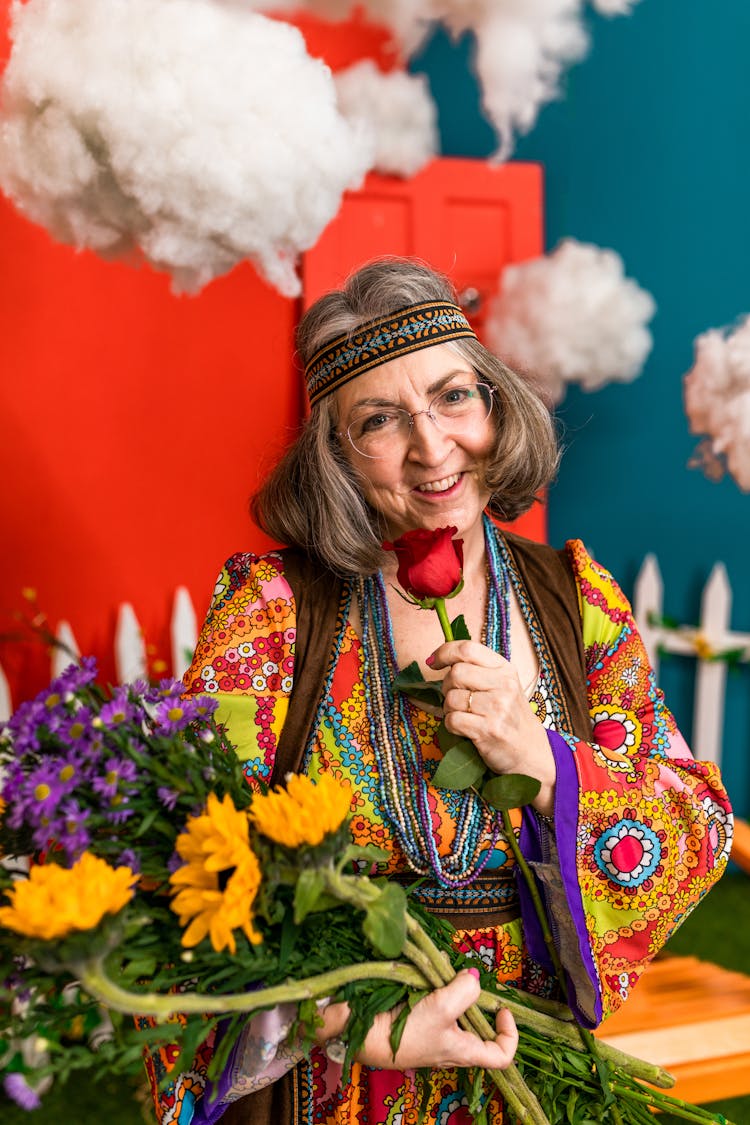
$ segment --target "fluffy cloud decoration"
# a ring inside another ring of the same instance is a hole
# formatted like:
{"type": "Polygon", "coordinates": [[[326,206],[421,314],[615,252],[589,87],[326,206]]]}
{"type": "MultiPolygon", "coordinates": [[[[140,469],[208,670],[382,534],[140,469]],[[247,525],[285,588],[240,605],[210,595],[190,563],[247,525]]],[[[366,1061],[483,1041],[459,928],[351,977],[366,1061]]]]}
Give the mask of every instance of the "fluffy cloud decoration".
{"type": "Polygon", "coordinates": [[[439,147],[436,108],[425,76],[408,74],[402,71],[381,72],[372,60],[365,60],[337,74],[335,78],[340,111],[353,123],[371,129],[375,139],[374,167],[378,172],[408,177],[414,174],[437,153],[439,147]]]}
{"type": "MultiPolygon", "coordinates": [[[[583,21],[584,0],[366,0],[360,5],[374,21],[391,28],[405,55],[414,52],[422,43],[437,20],[456,36],[473,31],[477,43],[474,64],[481,89],[484,109],[497,130],[499,141],[497,159],[506,159],[511,155],[515,134],[527,132],[535,124],[540,108],[558,95],[561,76],[568,65],[584,57],[590,43],[583,21]]],[[[304,7],[328,19],[339,19],[352,11],[354,0],[278,0],[273,9],[279,12],[304,7]]],[[[591,0],[594,7],[604,16],[627,14],[639,0],[591,0]]],[[[249,0],[255,7],[270,7],[259,0],[249,0]]]]}
{"type": "Polygon", "coordinates": [[[695,340],[694,365],[684,379],[684,400],[691,433],[708,435],[698,448],[691,464],[702,467],[709,479],[718,480],[728,470],[742,491],[750,492],[750,315],[733,330],[709,330],[695,340]]]}
{"type": "Polygon", "coordinates": [[[212,0],[30,0],[13,6],[12,51],[3,82],[0,116],[0,186],[22,211],[58,239],[109,257],[142,258],[171,274],[175,290],[195,291],[249,257],[271,284],[290,297],[300,293],[294,258],[312,245],[337,211],[345,188],[356,185],[373,160],[371,142],[340,115],[329,68],[307,55],[301,34],[291,26],[242,9],[238,3],[212,0]]]}
{"type": "Polygon", "coordinates": [[[591,0],[593,8],[604,16],[627,15],[639,0],[591,0]]]}
{"type": "Polygon", "coordinates": [[[578,382],[585,391],[595,390],[610,381],[629,382],[639,374],[653,343],[646,325],[656,311],[652,296],[624,275],[622,259],[614,251],[566,239],[549,255],[508,267],[502,273],[500,293],[490,302],[485,328],[487,344],[495,353],[529,377],[548,401],[555,404],[563,399],[567,383],[578,382]]]}

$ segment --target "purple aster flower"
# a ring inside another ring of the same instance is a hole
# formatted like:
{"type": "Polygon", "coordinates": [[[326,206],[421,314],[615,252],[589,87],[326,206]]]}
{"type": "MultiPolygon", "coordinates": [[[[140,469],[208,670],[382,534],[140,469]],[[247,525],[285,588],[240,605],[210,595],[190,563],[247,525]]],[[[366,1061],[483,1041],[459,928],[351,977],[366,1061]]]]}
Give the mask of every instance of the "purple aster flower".
{"type": "Polygon", "coordinates": [[[184,686],[183,681],[167,678],[160,681],[158,685],[159,696],[164,699],[171,698],[180,698],[184,691],[184,686]]]}
{"type": "Polygon", "coordinates": [[[64,757],[54,759],[50,764],[55,770],[60,789],[60,796],[66,796],[73,792],[76,787],[84,779],[83,770],[74,750],[64,757]]]}
{"type": "Polygon", "coordinates": [[[41,1107],[41,1102],[38,1096],[28,1083],[24,1076],[17,1072],[7,1074],[3,1080],[3,1087],[7,1096],[20,1107],[28,1111],[36,1110],[41,1107]]]}
{"type": "Polygon", "coordinates": [[[111,758],[104,765],[105,771],[104,775],[94,778],[92,784],[94,791],[105,797],[114,798],[121,784],[135,781],[137,774],[135,764],[127,759],[117,759],[111,758]]]}
{"type": "Polygon", "coordinates": [[[86,822],[90,815],[89,810],[81,809],[76,800],[67,800],[62,803],[59,816],[51,826],[51,833],[59,844],[64,850],[68,859],[74,861],[87,849],[91,842],[91,838],[86,826],[86,822]]]}
{"type": "Polygon", "coordinates": [[[62,722],[57,732],[61,740],[72,747],[82,747],[90,743],[96,736],[96,729],[92,725],[94,715],[90,707],[82,706],[77,709],[62,722]]]}
{"type": "MultiPolygon", "coordinates": [[[[60,777],[59,765],[56,761],[44,762],[27,776],[18,792],[15,805],[8,822],[20,818],[20,823],[27,822],[34,825],[47,824],[57,809],[60,801],[66,792],[64,785],[60,777]]],[[[19,826],[12,823],[13,828],[19,826]]]]}
{"type": "Polygon", "coordinates": [[[111,806],[105,815],[108,821],[115,825],[122,825],[134,815],[134,809],[128,806],[127,801],[123,801],[121,804],[111,806]]]}
{"type": "MultiPolygon", "coordinates": [[[[25,779],[25,775],[21,765],[17,762],[13,762],[6,766],[7,773],[1,789],[0,794],[7,805],[14,811],[16,799],[25,779]]],[[[19,827],[19,823],[11,826],[14,827],[19,827]]]]}
{"type": "Polygon", "coordinates": [[[137,716],[137,709],[129,697],[127,687],[120,687],[115,690],[111,699],[102,705],[99,715],[102,724],[107,727],[117,727],[137,716]]]}
{"type": "Polygon", "coordinates": [[[166,868],[170,875],[172,874],[181,868],[184,864],[184,862],[177,852],[173,852],[166,864],[166,868]]]}
{"type": "Polygon", "coordinates": [[[205,694],[194,696],[198,718],[206,718],[212,716],[218,707],[218,701],[205,694]]]}
{"type": "Polygon", "coordinates": [[[97,671],[97,662],[93,656],[86,656],[78,663],[71,663],[53,683],[55,690],[63,697],[69,693],[77,694],[81,688],[89,685],[96,679],[97,671]]]}
{"type": "Polygon", "coordinates": [[[128,867],[135,873],[139,873],[141,868],[140,861],[134,850],[130,848],[126,848],[118,857],[116,862],[118,866],[124,866],[128,867]]]}
{"type": "Polygon", "coordinates": [[[170,811],[174,809],[179,796],[178,792],[168,787],[161,786],[157,788],[157,795],[162,804],[170,811]]]}
{"type": "Polygon", "coordinates": [[[153,718],[155,732],[161,734],[170,734],[183,730],[199,717],[200,697],[170,697],[157,704],[153,718]]]}
{"type": "Polygon", "coordinates": [[[29,752],[36,752],[39,748],[38,729],[44,717],[43,704],[39,704],[35,700],[22,703],[3,727],[4,738],[9,738],[13,743],[16,756],[21,756],[29,752]]]}

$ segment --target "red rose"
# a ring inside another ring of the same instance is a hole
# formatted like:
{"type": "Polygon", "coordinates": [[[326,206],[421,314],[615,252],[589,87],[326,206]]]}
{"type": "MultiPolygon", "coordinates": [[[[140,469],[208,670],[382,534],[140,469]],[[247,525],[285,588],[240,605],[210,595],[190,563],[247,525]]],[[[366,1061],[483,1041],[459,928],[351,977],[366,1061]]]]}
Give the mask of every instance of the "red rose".
{"type": "Polygon", "coordinates": [[[463,549],[463,539],[452,539],[458,530],[455,526],[433,530],[419,529],[408,532],[392,543],[383,542],[384,549],[395,551],[398,561],[398,582],[409,595],[419,601],[432,598],[450,597],[462,583],[463,549]]]}

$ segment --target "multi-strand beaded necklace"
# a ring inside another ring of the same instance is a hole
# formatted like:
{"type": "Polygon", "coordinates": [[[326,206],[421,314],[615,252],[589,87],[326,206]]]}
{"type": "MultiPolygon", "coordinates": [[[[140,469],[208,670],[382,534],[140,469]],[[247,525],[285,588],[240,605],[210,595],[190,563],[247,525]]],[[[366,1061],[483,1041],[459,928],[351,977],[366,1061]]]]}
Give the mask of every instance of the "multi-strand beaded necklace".
{"type": "MultiPolygon", "coordinates": [[[[500,833],[499,815],[473,792],[464,794],[457,820],[455,838],[449,855],[440,856],[428,799],[428,788],[420,744],[409,703],[403,694],[392,691],[392,684],[399,671],[384,580],[381,573],[354,581],[354,590],[361,614],[365,694],[372,746],[378,766],[381,799],[411,868],[418,874],[432,875],[442,886],[456,888],[468,886],[476,880],[488,862],[500,833]]],[[[485,644],[510,659],[509,612],[510,588],[496,529],[486,516],[484,524],[489,578],[484,640],[485,644]]]]}

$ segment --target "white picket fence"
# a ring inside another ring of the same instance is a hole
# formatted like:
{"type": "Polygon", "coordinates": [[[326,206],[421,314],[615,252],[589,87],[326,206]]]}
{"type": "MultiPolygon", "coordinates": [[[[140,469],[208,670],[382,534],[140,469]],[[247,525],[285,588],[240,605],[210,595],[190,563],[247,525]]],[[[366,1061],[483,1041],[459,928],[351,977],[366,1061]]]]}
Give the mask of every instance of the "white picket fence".
{"type": "MultiPolygon", "coordinates": [[[[114,640],[114,654],[117,683],[125,683],[147,676],[146,640],[131,603],[122,603],[118,612],[114,640]]],[[[171,658],[171,675],[180,679],[188,667],[197,639],[197,619],[190,594],[186,587],[180,585],[175,592],[170,623],[171,658]]],[[[51,659],[51,677],[57,676],[70,664],[72,655],[81,655],[72,627],[67,621],[61,621],[54,632],[61,646],[53,649],[51,659]]],[[[13,705],[7,679],[0,665],[0,721],[9,718],[13,705]]]]}
{"type": "MultiPolygon", "coordinates": [[[[657,675],[660,655],[666,652],[696,657],[693,725],[691,747],[696,757],[720,764],[724,719],[727,664],[724,659],[710,659],[728,651],[737,654],[735,658],[744,662],[750,661],[750,634],[730,630],[732,593],[725,567],[720,562],[715,565],[703,590],[699,625],[670,628],[658,623],[662,616],[664,597],[663,582],[655,555],[647,555],[635,583],[633,604],[635,617],[657,675]]],[[[124,602],[119,609],[114,642],[117,682],[124,683],[147,675],[146,643],[132,605],[124,602]]],[[[178,587],[174,596],[170,627],[171,639],[172,675],[178,679],[186,670],[197,639],[196,615],[189,592],[185,587],[178,587]]],[[[61,648],[53,650],[51,673],[57,676],[70,661],[69,652],[80,653],[71,625],[63,620],[55,633],[68,651],[61,648]]],[[[7,718],[13,709],[6,676],[0,666],[0,719],[7,718]]]]}
{"type": "Polygon", "coordinates": [[[750,633],[732,631],[729,627],[731,617],[732,593],[726,569],[720,561],[715,564],[702,592],[699,623],[695,626],[667,627],[659,623],[663,607],[663,582],[655,555],[647,555],[635,583],[633,603],[634,614],[658,679],[659,654],[666,652],[695,657],[696,661],[691,748],[696,758],[721,764],[727,665],[724,654],[733,653],[736,660],[743,662],[750,661],[750,633]]]}

